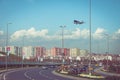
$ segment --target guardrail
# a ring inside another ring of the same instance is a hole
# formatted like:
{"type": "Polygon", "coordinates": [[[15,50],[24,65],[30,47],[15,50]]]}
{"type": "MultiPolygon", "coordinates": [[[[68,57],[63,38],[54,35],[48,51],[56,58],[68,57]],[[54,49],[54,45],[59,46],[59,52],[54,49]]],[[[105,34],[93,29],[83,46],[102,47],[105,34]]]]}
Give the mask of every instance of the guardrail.
{"type": "MultiPolygon", "coordinates": [[[[8,64],[8,67],[22,67],[23,64],[23,68],[25,66],[59,66],[63,64],[64,63],[55,63],[45,62],[47,63],[43,62],[42,63],[38,62],[24,62],[26,63],[18,62],[8,62],[7,66],[8,64]]],[[[6,62],[0,62],[0,68],[5,68],[6,62]]],[[[66,64],[66,63],[65,62],[65,64],[66,64]]]]}

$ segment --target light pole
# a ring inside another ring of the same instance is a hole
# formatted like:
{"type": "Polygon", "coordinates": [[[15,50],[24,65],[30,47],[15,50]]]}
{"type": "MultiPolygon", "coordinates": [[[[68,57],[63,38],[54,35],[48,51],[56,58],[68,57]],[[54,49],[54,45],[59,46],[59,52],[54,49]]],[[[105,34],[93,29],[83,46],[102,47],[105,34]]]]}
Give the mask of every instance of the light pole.
{"type": "Polygon", "coordinates": [[[108,71],[108,60],[109,48],[109,34],[104,34],[106,37],[106,41],[107,45],[106,43],[107,47],[106,45],[107,49],[106,47],[107,51],[107,65],[106,63],[107,67],[106,65],[108,71]]]}
{"type": "Polygon", "coordinates": [[[8,70],[8,48],[7,50],[8,46],[8,40],[9,42],[8,37],[8,25],[13,23],[7,23],[7,27],[6,38],[6,70],[8,70]]]}
{"type": "Polygon", "coordinates": [[[22,67],[23,69],[24,61],[24,50],[23,52],[24,48],[24,35],[23,37],[23,42],[22,53],[22,67]]]}
{"type": "Polygon", "coordinates": [[[64,52],[64,28],[67,26],[60,26],[60,27],[62,30],[62,51],[63,63],[64,65],[64,55],[65,57],[64,52]]]}
{"type": "Polygon", "coordinates": [[[89,55],[89,61],[90,59],[89,64],[89,75],[91,75],[91,0],[89,0],[89,52],[90,50],[89,55]]]}

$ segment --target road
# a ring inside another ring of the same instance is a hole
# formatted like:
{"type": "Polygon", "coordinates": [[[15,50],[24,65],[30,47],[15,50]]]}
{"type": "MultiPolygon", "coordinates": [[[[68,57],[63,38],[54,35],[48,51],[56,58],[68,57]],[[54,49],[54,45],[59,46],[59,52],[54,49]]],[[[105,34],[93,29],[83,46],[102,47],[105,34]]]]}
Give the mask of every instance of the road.
{"type": "Polygon", "coordinates": [[[102,71],[100,70],[104,68],[103,67],[99,67],[101,68],[98,68],[94,70],[95,72],[104,76],[119,76],[120,78],[120,74],[107,72],[102,71]]]}
{"type": "Polygon", "coordinates": [[[66,75],[68,76],[65,75],[56,73],[53,68],[45,69],[44,69],[40,67],[35,67],[33,68],[25,68],[21,69],[23,68],[19,69],[21,68],[17,69],[9,70],[9,71],[4,73],[3,71],[0,75],[0,80],[94,80],[92,79],[83,78],[70,76],[66,75]]]}
{"type": "Polygon", "coordinates": [[[74,79],[70,79],[59,76],[52,74],[53,69],[52,68],[46,69],[44,69],[36,67],[37,68],[31,68],[23,69],[13,70],[3,74],[3,76],[1,76],[1,80],[72,80],[74,79]]]}

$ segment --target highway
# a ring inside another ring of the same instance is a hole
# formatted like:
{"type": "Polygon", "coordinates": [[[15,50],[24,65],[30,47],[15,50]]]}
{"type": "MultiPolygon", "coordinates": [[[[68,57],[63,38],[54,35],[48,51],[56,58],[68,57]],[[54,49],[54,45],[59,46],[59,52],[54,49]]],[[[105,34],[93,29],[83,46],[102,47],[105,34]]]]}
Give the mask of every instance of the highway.
{"type": "Polygon", "coordinates": [[[1,77],[0,80],[72,80],[74,79],[70,79],[62,77],[52,74],[52,71],[55,69],[50,68],[46,69],[38,68],[40,67],[36,67],[34,68],[20,69],[12,70],[2,74],[2,76],[0,76],[1,77]]]}

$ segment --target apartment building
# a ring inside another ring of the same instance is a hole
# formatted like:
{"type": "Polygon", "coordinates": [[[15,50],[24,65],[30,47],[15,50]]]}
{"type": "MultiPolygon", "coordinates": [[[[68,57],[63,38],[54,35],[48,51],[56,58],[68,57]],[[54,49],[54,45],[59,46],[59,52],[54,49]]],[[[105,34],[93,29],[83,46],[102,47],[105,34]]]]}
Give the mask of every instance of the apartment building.
{"type": "Polygon", "coordinates": [[[80,55],[78,56],[82,57],[86,57],[88,54],[88,50],[80,50],[80,55]]]}
{"type": "Polygon", "coordinates": [[[80,55],[80,49],[78,48],[70,48],[70,57],[75,58],[80,55]]]}
{"type": "Polygon", "coordinates": [[[10,54],[19,55],[19,47],[15,46],[8,46],[6,47],[2,50],[6,52],[7,51],[8,51],[8,56],[10,54]],[[6,50],[6,49],[7,49],[8,50],[6,50]]]}
{"type": "Polygon", "coordinates": [[[59,57],[63,55],[62,53],[62,49],[58,47],[54,47],[52,48],[51,49],[51,56],[55,57],[59,57]]]}
{"type": "Polygon", "coordinates": [[[64,48],[64,56],[69,57],[70,55],[70,49],[66,48],[64,48]]]}
{"type": "Polygon", "coordinates": [[[51,57],[52,56],[51,53],[51,49],[47,49],[46,52],[46,57],[51,57]]]}
{"type": "Polygon", "coordinates": [[[46,54],[46,48],[39,46],[38,46],[34,48],[34,52],[36,57],[44,57],[46,54]]]}
{"type": "Polygon", "coordinates": [[[22,47],[22,56],[25,56],[23,57],[29,59],[34,57],[35,56],[34,53],[34,47],[30,46],[24,46],[26,47],[22,47]]]}

